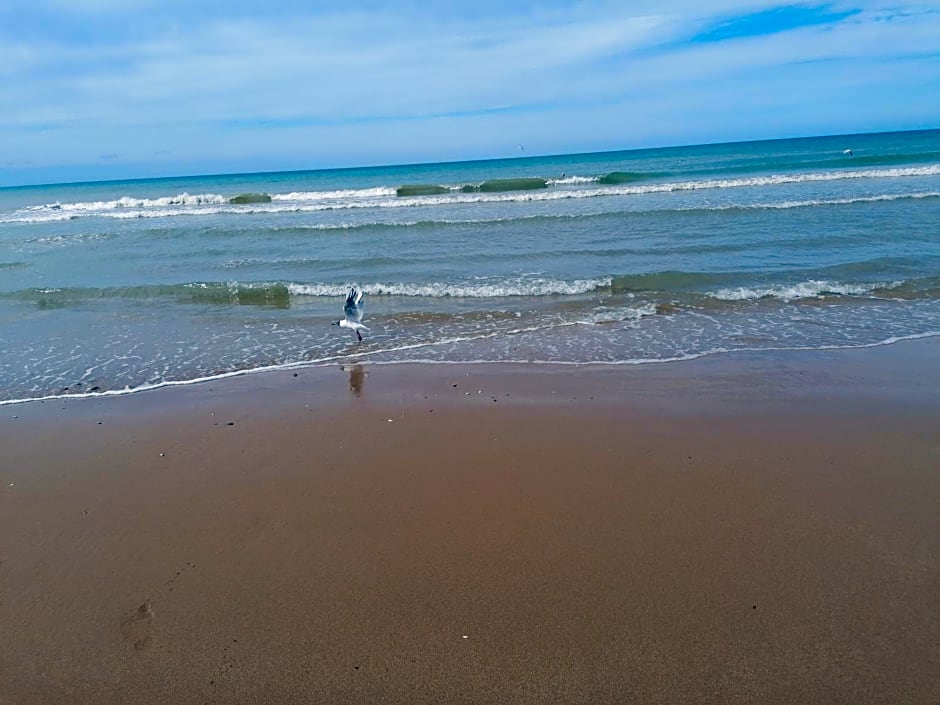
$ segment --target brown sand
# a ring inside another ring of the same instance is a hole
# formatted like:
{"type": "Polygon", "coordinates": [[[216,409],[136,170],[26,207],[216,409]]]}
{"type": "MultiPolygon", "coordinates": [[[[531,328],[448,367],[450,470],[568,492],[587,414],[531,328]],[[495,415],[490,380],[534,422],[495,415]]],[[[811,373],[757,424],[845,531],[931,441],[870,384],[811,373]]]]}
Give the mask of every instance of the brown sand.
{"type": "Polygon", "coordinates": [[[349,367],[258,375],[116,398],[58,401],[0,408],[0,704],[70,703],[937,703],[940,694],[940,343],[924,340],[872,351],[738,356],[643,368],[454,367],[349,367]]]}

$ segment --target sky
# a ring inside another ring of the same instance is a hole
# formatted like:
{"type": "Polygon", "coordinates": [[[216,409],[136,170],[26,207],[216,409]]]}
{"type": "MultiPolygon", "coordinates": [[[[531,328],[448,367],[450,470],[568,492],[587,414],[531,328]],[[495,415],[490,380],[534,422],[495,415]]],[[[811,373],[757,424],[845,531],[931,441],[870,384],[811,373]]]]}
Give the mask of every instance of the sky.
{"type": "Polygon", "coordinates": [[[784,4],[770,0],[449,1],[271,0],[5,0],[0,6],[0,185],[500,158],[524,155],[555,154],[786,137],[940,127],[940,0],[857,0],[784,4]]]}

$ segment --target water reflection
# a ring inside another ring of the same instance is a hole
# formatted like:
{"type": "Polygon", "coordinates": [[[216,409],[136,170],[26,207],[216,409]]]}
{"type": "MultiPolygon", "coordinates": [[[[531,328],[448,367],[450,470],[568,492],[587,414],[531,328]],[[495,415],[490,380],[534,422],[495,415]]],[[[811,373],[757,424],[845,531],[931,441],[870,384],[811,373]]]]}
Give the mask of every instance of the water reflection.
{"type": "Polygon", "coordinates": [[[349,365],[344,365],[343,370],[349,372],[349,389],[356,397],[361,396],[363,389],[364,381],[367,374],[364,367],[360,364],[357,363],[349,365]]]}

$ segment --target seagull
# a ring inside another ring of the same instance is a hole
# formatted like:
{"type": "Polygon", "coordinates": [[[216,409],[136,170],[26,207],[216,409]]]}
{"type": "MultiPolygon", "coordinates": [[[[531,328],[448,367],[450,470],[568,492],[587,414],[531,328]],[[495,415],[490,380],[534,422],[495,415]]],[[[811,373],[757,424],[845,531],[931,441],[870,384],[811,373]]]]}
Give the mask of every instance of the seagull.
{"type": "Polygon", "coordinates": [[[842,152],[844,155],[853,156],[853,151],[850,149],[846,149],[842,152]]]}
{"type": "Polygon", "coordinates": [[[337,325],[344,328],[352,329],[356,334],[359,341],[364,340],[359,330],[370,330],[361,323],[363,313],[362,306],[362,292],[353,287],[349,291],[346,297],[344,308],[345,318],[332,322],[332,325],[337,325]]]}

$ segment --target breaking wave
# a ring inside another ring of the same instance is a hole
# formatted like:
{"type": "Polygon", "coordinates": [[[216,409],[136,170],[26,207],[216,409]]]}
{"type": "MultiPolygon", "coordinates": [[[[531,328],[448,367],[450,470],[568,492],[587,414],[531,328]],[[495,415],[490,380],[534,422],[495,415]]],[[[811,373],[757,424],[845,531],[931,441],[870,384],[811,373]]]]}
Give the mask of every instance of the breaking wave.
{"type": "Polygon", "coordinates": [[[295,297],[342,298],[353,285],[371,297],[461,298],[472,299],[519,297],[575,297],[585,295],[642,297],[646,300],[696,302],[711,300],[721,302],[743,302],[770,299],[786,302],[817,298],[864,297],[883,299],[940,298],[940,278],[933,277],[905,280],[869,282],[817,278],[758,286],[739,282],[753,280],[747,274],[724,273],[658,272],[654,273],[569,279],[535,276],[495,277],[447,282],[196,282],[174,284],[90,288],[78,287],[25,289],[0,294],[0,298],[28,302],[43,308],[66,307],[90,300],[112,298],[155,299],[173,299],[182,304],[240,305],[287,308],[295,297]]]}
{"type": "MultiPolygon", "coordinates": [[[[442,297],[463,298],[492,298],[526,296],[530,297],[584,294],[611,287],[612,276],[590,279],[567,280],[544,278],[521,278],[489,282],[462,282],[445,283],[437,282],[424,284],[406,283],[372,283],[357,285],[365,294],[373,296],[393,296],[438,298],[442,297]]],[[[288,289],[293,296],[337,297],[345,295],[352,284],[289,284],[288,289]]]]}
{"type": "MultiPolygon", "coordinates": [[[[718,189],[729,189],[854,179],[884,179],[940,175],[940,165],[854,170],[697,180],[602,184],[599,176],[574,176],[547,181],[551,188],[535,191],[465,192],[460,184],[442,186],[447,192],[428,195],[396,196],[396,189],[390,186],[326,191],[309,191],[272,194],[270,203],[232,204],[232,197],[218,194],[180,194],[158,198],[138,198],[127,196],[115,200],[48,204],[28,207],[0,216],[0,222],[9,223],[51,222],[82,217],[127,218],[152,218],[225,213],[240,214],[292,212],[296,213],[351,209],[380,209],[451,204],[493,203],[547,201],[718,189]]],[[[920,194],[888,195],[820,201],[814,200],[731,206],[715,206],[715,208],[788,208],[917,197],[936,197],[937,191],[920,194]]]]}

